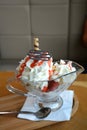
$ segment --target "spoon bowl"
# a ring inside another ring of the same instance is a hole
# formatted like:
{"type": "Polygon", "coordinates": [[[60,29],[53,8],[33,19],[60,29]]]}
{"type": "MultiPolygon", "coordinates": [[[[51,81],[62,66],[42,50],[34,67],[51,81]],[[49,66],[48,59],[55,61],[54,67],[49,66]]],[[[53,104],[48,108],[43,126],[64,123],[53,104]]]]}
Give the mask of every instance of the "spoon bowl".
{"type": "Polygon", "coordinates": [[[25,114],[32,114],[36,116],[36,117],[40,119],[43,118],[47,117],[50,113],[51,111],[51,109],[47,107],[42,107],[42,108],[37,111],[37,112],[23,111],[4,111],[0,112],[0,115],[11,114],[17,114],[15,113],[20,114],[18,113],[25,114]]]}

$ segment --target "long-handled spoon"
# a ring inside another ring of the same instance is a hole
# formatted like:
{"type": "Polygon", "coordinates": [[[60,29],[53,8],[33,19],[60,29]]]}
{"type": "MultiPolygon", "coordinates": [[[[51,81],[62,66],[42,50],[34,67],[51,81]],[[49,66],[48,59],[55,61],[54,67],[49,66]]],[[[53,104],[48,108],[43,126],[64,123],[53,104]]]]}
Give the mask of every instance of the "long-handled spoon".
{"type": "Polygon", "coordinates": [[[17,114],[15,113],[20,114],[18,113],[25,114],[32,114],[36,116],[38,118],[43,118],[47,117],[50,113],[51,112],[51,108],[45,107],[42,108],[36,112],[24,111],[4,111],[0,112],[0,115],[11,114],[17,114]]]}

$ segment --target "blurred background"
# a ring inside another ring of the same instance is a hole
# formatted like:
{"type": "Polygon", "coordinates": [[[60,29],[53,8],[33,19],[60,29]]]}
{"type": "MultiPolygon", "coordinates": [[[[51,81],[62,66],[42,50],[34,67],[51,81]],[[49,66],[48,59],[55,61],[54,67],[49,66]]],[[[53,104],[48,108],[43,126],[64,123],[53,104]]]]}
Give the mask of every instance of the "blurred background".
{"type": "Polygon", "coordinates": [[[18,62],[28,54],[29,50],[33,48],[33,39],[34,37],[38,37],[40,41],[40,48],[43,50],[47,50],[51,53],[52,53],[54,60],[64,59],[68,59],[76,61],[85,66],[86,70],[87,68],[87,46],[84,45],[83,37],[84,27],[85,21],[87,17],[87,0],[0,0],[0,70],[15,70],[15,68],[18,64],[18,62]]]}

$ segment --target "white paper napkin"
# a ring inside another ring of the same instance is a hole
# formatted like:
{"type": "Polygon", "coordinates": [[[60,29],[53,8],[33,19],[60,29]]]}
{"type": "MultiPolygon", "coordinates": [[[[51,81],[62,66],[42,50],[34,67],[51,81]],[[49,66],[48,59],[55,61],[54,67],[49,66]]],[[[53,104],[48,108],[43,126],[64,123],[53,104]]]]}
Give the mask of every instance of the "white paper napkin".
{"type": "MultiPolygon", "coordinates": [[[[35,118],[37,117],[31,114],[18,114],[18,116],[16,117],[21,118],[34,121],[44,120],[53,121],[59,121],[57,122],[62,121],[66,121],[70,120],[71,116],[73,102],[73,98],[74,92],[71,90],[66,90],[59,95],[61,96],[63,100],[63,104],[61,108],[56,111],[50,113],[46,118],[41,119],[35,118]]],[[[34,111],[35,113],[36,110],[34,105],[35,99],[34,97],[27,97],[27,98],[21,110],[24,111],[34,111]]]]}

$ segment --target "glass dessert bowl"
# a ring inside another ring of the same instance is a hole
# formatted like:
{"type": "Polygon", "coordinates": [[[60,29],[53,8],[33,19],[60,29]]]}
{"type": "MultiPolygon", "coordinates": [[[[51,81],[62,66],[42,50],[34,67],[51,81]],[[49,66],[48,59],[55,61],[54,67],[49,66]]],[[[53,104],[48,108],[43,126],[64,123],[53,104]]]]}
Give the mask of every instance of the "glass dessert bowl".
{"type": "MultiPolygon", "coordinates": [[[[34,105],[37,108],[45,106],[43,107],[49,107],[54,111],[58,109],[62,106],[63,102],[63,100],[60,95],[64,90],[68,89],[71,85],[76,79],[78,75],[84,71],[84,68],[79,64],[73,61],[65,60],[63,60],[63,64],[61,65],[66,65],[68,64],[68,67],[73,71],[68,71],[67,73],[67,69],[63,69],[61,69],[61,72],[63,73],[58,72],[58,75],[55,70],[55,73],[51,78],[50,80],[46,80],[40,79],[41,80],[32,81],[28,79],[24,78],[25,79],[19,79],[22,83],[23,85],[28,91],[29,96],[34,96],[36,99],[34,105]]],[[[60,61],[55,61],[57,62],[53,62],[53,66],[55,66],[55,64],[60,65],[60,61]]],[[[58,70],[60,68],[59,66],[58,70]]],[[[64,66],[62,67],[63,68],[64,68],[64,66]]],[[[65,67],[66,68],[67,68],[66,66],[65,67]]]]}
{"type": "Polygon", "coordinates": [[[76,62],[67,60],[62,60],[54,62],[53,63],[53,58],[51,54],[48,53],[48,51],[43,51],[40,49],[39,48],[39,40],[40,39],[36,38],[34,40],[34,49],[29,51],[28,55],[23,59],[20,62],[16,69],[16,81],[20,81],[26,89],[27,91],[28,89],[28,95],[34,96],[36,99],[34,105],[36,108],[39,107],[43,106],[45,107],[49,107],[53,110],[57,110],[58,109],[62,106],[63,102],[63,100],[60,95],[60,93],[67,89],[75,80],[80,73],[84,71],[84,68],[76,62]]]}

